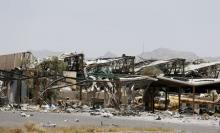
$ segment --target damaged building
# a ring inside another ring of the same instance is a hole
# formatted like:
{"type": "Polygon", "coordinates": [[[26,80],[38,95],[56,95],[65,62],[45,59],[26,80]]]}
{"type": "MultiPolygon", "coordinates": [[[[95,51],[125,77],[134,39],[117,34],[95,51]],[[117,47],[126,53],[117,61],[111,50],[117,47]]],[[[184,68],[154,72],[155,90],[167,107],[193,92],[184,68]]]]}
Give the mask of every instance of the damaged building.
{"type": "Polygon", "coordinates": [[[47,60],[36,65],[34,64],[35,59],[29,51],[23,53],[19,53],[0,56],[0,69],[1,73],[0,92],[1,99],[0,104],[12,103],[31,103],[30,100],[35,100],[34,104],[45,104],[61,106],[65,109],[68,107],[72,108],[75,103],[78,103],[96,108],[114,108],[120,110],[124,109],[140,111],[147,110],[145,111],[164,110],[173,110],[183,112],[187,109],[193,113],[198,112],[203,112],[211,109],[214,112],[220,112],[219,87],[220,83],[219,78],[219,62],[204,62],[200,61],[188,62],[184,59],[178,58],[163,60],[146,60],[135,62],[135,56],[122,55],[121,57],[109,58],[100,58],[92,60],[85,60],[84,54],[71,53],[62,55],[54,60],[47,60]],[[55,95],[53,99],[51,95],[55,95]]]}
{"type": "Polygon", "coordinates": [[[5,55],[1,55],[0,58],[0,64],[1,82],[1,86],[0,90],[1,94],[1,98],[2,104],[5,103],[23,103],[27,101],[30,95],[30,87],[27,82],[29,81],[23,79],[28,77],[26,76],[29,74],[30,74],[31,69],[34,68],[34,63],[35,59],[31,52],[21,52],[23,53],[18,53],[5,55]]]}
{"type": "Polygon", "coordinates": [[[131,56],[122,55],[122,57],[110,58],[102,58],[86,61],[81,54],[73,54],[63,59],[68,65],[68,71],[76,72],[74,78],[76,78],[74,83],[78,86],[76,90],[79,91],[78,99],[91,106],[100,105],[103,107],[108,107],[119,108],[122,106],[132,105],[132,107],[139,106],[139,104],[142,109],[155,111],[155,106],[159,109],[178,109],[179,111],[185,106],[189,104],[193,111],[197,105],[203,107],[206,102],[208,106],[215,104],[215,106],[210,106],[217,110],[218,106],[217,102],[218,98],[211,101],[207,98],[203,100],[197,97],[198,94],[208,93],[216,89],[215,98],[219,88],[216,88],[216,84],[218,69],[218,62],[202,64],[189,63],[184,59],[179,58],[166,60],[148,60],[135,63],[135,57],[131,56]],[[196,71],[200,74],[203,68],[203,76],[200,76],[200,81],[198,76],[193,74],[190,75],[191,71],[196,71]],[[215,74],[210,74],[212,79],[205,79],[204,73],[210,73],[211,70],[215,74]],[[157,73],[153,72],[156,67],[157,73]],[[193,90],[194,87],[199,89],[193,90]],[[162,108],[158,107],[162,104],[162,108]],[[205,80],[211,81],[209,83],[205,80]],[[197,103],[201,102],[201,104],[197,103]]]}
{"type": "MultiPolygon", "coordinates": [[[[64,61],[68,63],[68,68],[78,68],[75,66],[82,66],[78,69],[68,69],[71,71],[79,72],[81,75],[76,74],[76,83],[78,87],[78,92],[80,90],[79,99],[90,105],[96,106],[96,104],[100,105],[104,107],[114,107],[119,108],[120,105],[127,105],[133,102],[136,96],[134,95],[136,90],[142,89],[150,85],[156,79],[146,76],[139,75],[135,75],[135,67],[134,69],[135,61],[135,56],[130,56],[122,55],[122,57],[110,58],[101,58],[93,60],[86,61],[82,60],[80,62],[81,65],[77,65],[79,60],[78,55],[73,55],[65,58],[64,61]]],[[[143,95],[140,93],[135,93],[139,96],[143,95]]],[[[84,58],[79,58],[82,59],[84,58]]]]}
{"type": "Polygon", "coordinates": [[[219,73],[219,62],[196,62],[198,63],[192,62],[187,62],[183,59],[173,59],[169,60],[156,60],[145,61],[147,62],[135,70],[138,72],[147,68],[154,66],[161,70],[161,75],[154,75],[158,81],[152,83],[150,87],[146,90],[144,94],[145,106],[148,110],[154,111],[155,107],[162,109],[177,109],[181,112],[185,109],[191,110],[192,114],[196,110],[204,110],[204,107],[206,107],[206,110],[213,110],[213,112],[218,111],[219,105],[218,101],[219,86],[218,88],[219,81],[218,77],[219,73]],[[160,106],[162,102],[162,107],[160,106]]]}

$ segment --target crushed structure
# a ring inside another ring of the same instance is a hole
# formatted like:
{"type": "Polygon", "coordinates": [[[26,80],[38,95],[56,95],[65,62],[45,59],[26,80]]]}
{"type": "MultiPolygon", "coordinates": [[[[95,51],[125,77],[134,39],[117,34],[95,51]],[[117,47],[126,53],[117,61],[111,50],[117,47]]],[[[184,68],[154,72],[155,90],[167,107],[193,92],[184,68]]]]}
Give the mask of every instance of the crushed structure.
{"type": "Polygon", "coordinates": [[[22,103],[27,102],[28,99],[30,95],[29,96],[30,90],[28,89],[29,85],[27,80],[24,79],[26,78],[32,74],[32,71],[34,67],[35,59],[31,52],[21,52],[23,53],[18,53],[5,55],[1,55],[0,58],[0,71],[1,83],[0,94],[2,103],[22,103]]]}
{"type": "MultiPolygon", "coordinates": [[[[220,112],[220,99],[219,92],[220,83],[219,74],[220,62],[206,62],[200,61],[188,62],[184,59],[178,58],[163,60],[144,60],[136,62],[134,56],[128,56],[124,54],[120,57],[110,58],[100,58],[92,60],[85,60],[84,54],[80,54],[76,53],[64,54],[59,57],[53,58],[37,63],[33,55],[29,52],[18,53],[0,56],[0,105],[3,106],[9,104],[23,104],[38,105],[43,110],[49,110],[53,111],[58,109],[62,111],[70,112],[79,111],[87,111],[91,109],[110,108],[117,110],[115,114],[125,115],[138,114],[134,112],[160,110],[176,110],[182,113],[190,112],[193,113],[216,113],[220,112]]],[[[97,111],[90,114],[97,115],[97,111]]]]}

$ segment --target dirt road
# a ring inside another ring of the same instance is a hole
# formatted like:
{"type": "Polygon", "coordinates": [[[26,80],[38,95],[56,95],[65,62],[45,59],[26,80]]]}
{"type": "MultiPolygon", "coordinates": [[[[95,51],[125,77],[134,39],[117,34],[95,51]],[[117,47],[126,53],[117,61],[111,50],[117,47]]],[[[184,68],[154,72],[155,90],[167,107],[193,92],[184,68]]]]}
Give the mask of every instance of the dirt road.
{"type": "Polygon", "coordinates": [[[219,125],[215,125],[197,124],[188,122],[184,123],[176,122],[169,122],[161,120],[159,120],[159,121],[146,118],[142,119],[140,116],[139,118],[133,117],[115,117],[105,118],[101,116],[92,116],[91,117],[89,113],[74,113],[70,114],[64,113],[48,113],[30,112],[26,112],[24,113],[28,115],[32,115],[34,116],[26,117],[22,117],[20,112],[16,111],[17,112],[0,112],[0,127],[16,127],[23,126],[26,122],[31,122],[42,125],[49,122],[56,124],[58,127],[81,126],[113,126],[137,128],[153,128],[151,127],[160,128],[165,128],[174,129],[178,132],[200,133],[219,133],[220,129],[219,125]]]}

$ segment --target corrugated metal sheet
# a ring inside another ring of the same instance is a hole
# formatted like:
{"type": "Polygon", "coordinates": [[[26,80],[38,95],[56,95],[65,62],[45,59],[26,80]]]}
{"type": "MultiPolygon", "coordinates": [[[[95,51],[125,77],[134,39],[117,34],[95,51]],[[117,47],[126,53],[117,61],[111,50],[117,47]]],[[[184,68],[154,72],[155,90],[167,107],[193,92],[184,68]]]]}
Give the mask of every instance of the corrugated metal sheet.
{"type": "Polygon", "coordinates": [[[192,79],[188,81],[183,81],[179,80],[166,77],[157,76],[159,77],[157,77],[158,81],[159,82],[153,82],[157,84],[158,83],[162,83],[167,85],[171,85],[179,87],[191,87],[196,86],[194,87],[206,86],[210,85],[211,87],[211,85],[220,84],[220,79],[192,79]]]}
{"type": "Polygon", "coordinates": [[[185,69],[186,72],[199,69],[207,67],[216,65],[220,64],[220,61],[216,62],[204,63],[203,63],[195,65],[188,65],[185,69]]]}
{"type": "Polygon", "coordinates": [[[171,61],[167,60],[157,60],[159,61],[155,61],[149,64],[147,64],[137,68],[135,68],[135,72],[137,72],[143,69],[144,68],[152,66],[154,66],[167,63],[171,61]]]}
{"type": "Polygon", "coordinates": [[[10,70],[20,67],[22,67],[30,65],[31,61],[33,60],[33,56],[31,52],[23,52],[19,53],[4,55],[0,55],[0,69],[3,70],[10,70]]]}

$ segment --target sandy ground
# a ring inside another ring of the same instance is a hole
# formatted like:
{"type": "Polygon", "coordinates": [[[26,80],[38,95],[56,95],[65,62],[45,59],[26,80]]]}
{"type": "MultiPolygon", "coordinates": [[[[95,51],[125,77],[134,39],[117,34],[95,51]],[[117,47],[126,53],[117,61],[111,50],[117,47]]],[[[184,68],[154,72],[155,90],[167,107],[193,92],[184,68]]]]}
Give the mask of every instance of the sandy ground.
{"type": "Polygon", "coordinates": [[[27,114],[31,114],[34,116],[26,117],[21,117],[20,112],[16,111],[17,112],[0,112],[0,127],[17,127],[22,126],[26,123],[28,122],[32,122],[37,124],[42,125],[49,122],[54,123],[59,127],[70,127],[78,126],[76,127],[85,126],[99,126],[97,127],[106,126],[117,126],[121,127],[142,128],[151,128],[153,127],[158,128],[173,129],[177,130],[174,132],[178,132],[180,133],[184,132],[195,133],[220,133],[220,131],[219,120],[198,120],[194,118],[191,117],[179,119],[175,118],[163,118],[162,116],[162,120],[155,120],[155,116],[151,116],[147,114],[140,117],[120,117],[114,116],[109,118],[105,118],[101,116],[92,116],[91,117],[89,113],[74,113],[70,114],[64,113],[50,113],[28,112],[24,112],[27,114]],[[78,122],[76,121],[79,120],[78,122]]]}

